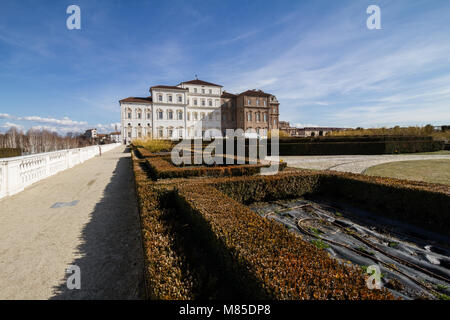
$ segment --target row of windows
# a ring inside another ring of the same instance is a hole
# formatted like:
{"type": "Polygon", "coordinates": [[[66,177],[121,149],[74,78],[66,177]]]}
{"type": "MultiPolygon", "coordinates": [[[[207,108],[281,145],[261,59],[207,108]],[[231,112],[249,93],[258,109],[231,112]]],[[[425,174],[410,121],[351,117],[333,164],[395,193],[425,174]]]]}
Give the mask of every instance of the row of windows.
{"type": "MultiPolygon", "coordinates": [[[[166,110],[166,117],[164,117],[164,111],[158,108],[157,113],[157,119],[160,120],[166,119],[169,120],[183,120],[183,111],[179,110],[175,112],[172,110],[166,110]],[[176,112],[176,117],[174,116],[176,112]]],[[[187,112],[187,121],[194,120],[206,120],[207,118],[210,120],[218,120],[218,116],[214,116],[212,112],[208,113],[202,112],[200,114],[196,112],[187,112]]],[[[143,116],[141,111],[136,111],[136,119],[142,119],[143,116]]],[[[127,112],[127,118],[132,120],[132,113],[129,109],[127,112]]],[[[146,113],[147,119],[151,119],[151,111],[146,113]]]]}
{"type": "MultiPolygon", "coordinates": [[[[260,106],[261,104],[259,99],[257,99],[256,102],[256,106],[260,106]]],[[[252,102],[250,98],[249,100],[248,98],[247,105],[252,105],[252,102]]],[[[263,106],[266,107],[267,105],[267,101],[265,100],[263,100],[263,106]]]]}
{"type": "MultiPolygon", "coordinates": [[[[175,101],[173,99],[173,95],[169,94],[167,94],[167,102],[171,103],[171,102],[175,101]]],[[[175,97],[177,97],[177,101],[178,103],[182,103],[183,102],[183,98],[181,94],[179,94],[175,97]]],[[[159,102],[163,102],[163,95],[158,93],[157,98],[159,102]]]]}
{"type": "MultiPolygon", "coordinates": [[[[255,112],[255,118],[256,122],[261,122],[261,113],[257,112],[256,114],[255,112]]],[[[253,117],[253,116],[252,112],[247,112],[247,121],[252,121],[253,117]]],[[[263,122],[267,122],[267,113],[263,113],[263,122]]]]}
{"type": "MultiPolygon", "coordinates": [[[[208,99],[207,101],[205,100],[207,99],[201,99],[200,102],[201,106],[206,106],[206,102],[208,103],[208,106],[213,106],[213,101],[212,99],[208,99]]],[[[198,100],[199,99],[193,99],[193,104],[194,106],[198,106],[199,105],[198,100]]],[[[218,106],[219,102],[220,101],[216,99],[216,106],[218,106]]],[[[188,99],[188,103],[189,105],[189,101],[188,99]]]]}
{"type": "MultiPolygon", "coordinates": [[[[202,94],[207,94],[205,93],[212,94],[213,94],[213,90],[212,89],[208,89],[208,91],[205,90],[207,89],[202,88],[201,91],[202,94]]],[[[194,93],[198,93],[198,89],[196,88],[189,88],[189,91],[194,93]]]]}

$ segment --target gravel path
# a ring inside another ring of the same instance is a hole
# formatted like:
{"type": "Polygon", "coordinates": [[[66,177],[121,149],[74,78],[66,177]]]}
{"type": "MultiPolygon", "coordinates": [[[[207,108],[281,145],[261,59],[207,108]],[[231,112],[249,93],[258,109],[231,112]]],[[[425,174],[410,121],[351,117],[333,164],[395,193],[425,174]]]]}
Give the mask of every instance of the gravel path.
{"type": "Polygon", "coordinates": [[[18,194],[0,201],[0,299],[134,299],[142,297],[143,266],[138,213],[135,197],[130,155],[122,146],[82,164],[39,182],[18,194]],[[69,290],[66,285],[66,268],[70,265],[77,265],[81,271],[81,289],[69,290]]]}
{"type": "MultiPolygon", "coordinates": [[[[384,163],[401,161],[418,160],[446,159],[450,159],[450,155],[422,155],[404,154],[402,155],[362,155],[328,156],[281,156],[280,158],[287,163],[288,167],[324,170],[331,170],[355,173],[363,173],[367,168],[384,163]]],[[[272,158],[267,156],[266,160],[270,160],[272,158]]]]}

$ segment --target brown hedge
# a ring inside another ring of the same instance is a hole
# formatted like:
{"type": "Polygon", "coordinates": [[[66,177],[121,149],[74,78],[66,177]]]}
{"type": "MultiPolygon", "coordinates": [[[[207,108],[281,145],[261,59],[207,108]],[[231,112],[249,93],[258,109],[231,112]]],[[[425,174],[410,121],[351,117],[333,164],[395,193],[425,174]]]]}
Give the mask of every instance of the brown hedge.
{"type": "Polygon", "coordinates": [[[330,257],[323,251],[293,235],[282,226],[262,218],[248,208],[228,197],[218,190],[204,184],[196,184],[195,189],[189,183],[178,185],[178,197],[174,203],[179,213],[193,216],[193,220],[201,221],[197,226],[199,233],[205,235],[205,244],[222,260],[224,270],[237,275],[235,279],[241,287],[248,288],[249,297],[260,299],[389,299],[394,298],[385,290],[368,290],[361,269],[355,266],[345,265],[330,257]]]}
{"type": "Polygon", "coordinates": [[[256,201],[282,199],[299,197],[306,194],[321,194],[327,196],[355,202],[361,206],[388,217],[440,232],[450,234],[450,187],[422,182],[415,182],[390,178],[374,177],[355,174],[325,171],[300,170],[295,173],[288,172],[273,176],[259,177],[249,177],[214,180],[213,185],[240,202],[249,203],[256,201]]]}
{"type": "MultiPolygon", "coordinates": [[[[261,168],[268,165],[257,164],[235,165],[207,166],[178,167],[173,165],[168,158],[160,157],[155,157],[147,159],[147,163],[150,175],[153,180],[178,178],[195,177],[207,176],[210,177],[231,176],[254,175],[260,173],[261,168]]],[[[286,167],[286,163],[280,163],[279,169],[282,170],[286,167]]]]}
{"type": "Polygon", "coordinates": [[[138,160],[133,156],[133,164],[140,215],[142,242],[143,243],[145,267],[145,285],[148,299],[162,299],[166,300],[193,299],[192,293],[193,281],[182,271],[186,269],[184,259],[173,249],[174,245],[174,241],[169,230],[163,219],[164,212],[160,207],[159,203],[161,195],[148,179],[147,175],[142,169],[138,160]]]}

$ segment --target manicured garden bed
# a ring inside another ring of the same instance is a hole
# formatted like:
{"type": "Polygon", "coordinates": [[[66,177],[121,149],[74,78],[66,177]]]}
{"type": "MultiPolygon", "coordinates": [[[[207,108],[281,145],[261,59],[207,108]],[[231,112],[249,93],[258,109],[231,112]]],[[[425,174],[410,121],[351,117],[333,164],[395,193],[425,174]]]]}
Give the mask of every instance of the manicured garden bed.
{"type": "Polygon", "coordinates": [[[233,176],[232,167],[238,170],[250,170],[250,165],[238,165],[227,167],[175,167],[162,156],[140,158],[133,156],[140,203],[144,246],[146,253],[147,286],[151,298],[161,299],[224,298],[233,296],[251,299],[393,299],[392,295],[384,290],[368,290],[362,270],[356,265],[343,264],[332,258],[324,251],[294,235],[278,224],[266,220],[250,210],[246,205],[254,202],[287,199],[313,194],[329,197],[338,197],[369,208],[378,214],[413,223],[444,233],[449,231],[450,219],[446,209],[450,206],[450,187],[359,175],[303,170],[287,170],[273,176],[233,176]],[[210,178],[208,170],[220,170],[222,177],[210,178]],[[163,266],[171,276],[154,276],[163,266]],[[154,181],[155,173],[160,180],[154,181]],[[157,249],[152,251],[155,242],[157,249]]]}

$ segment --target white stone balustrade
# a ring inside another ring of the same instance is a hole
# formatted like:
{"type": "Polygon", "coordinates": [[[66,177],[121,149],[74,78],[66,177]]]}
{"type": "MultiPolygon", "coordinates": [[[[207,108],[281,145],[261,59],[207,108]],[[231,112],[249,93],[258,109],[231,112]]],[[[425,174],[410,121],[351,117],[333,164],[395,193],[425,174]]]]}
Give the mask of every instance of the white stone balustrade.
{"type": "Polygon", "coordinates": [[[26,187],[36,182],[46,178],[64,170],[71,168],[76,165],[84,162],[100,154],[100,148],[102,153],[109,151],[120,145],[120,142],[111,144],[64,150],[10,158],[0,158],[0,199],[4,197],[13,195],[21,191],[26,187]]]}

